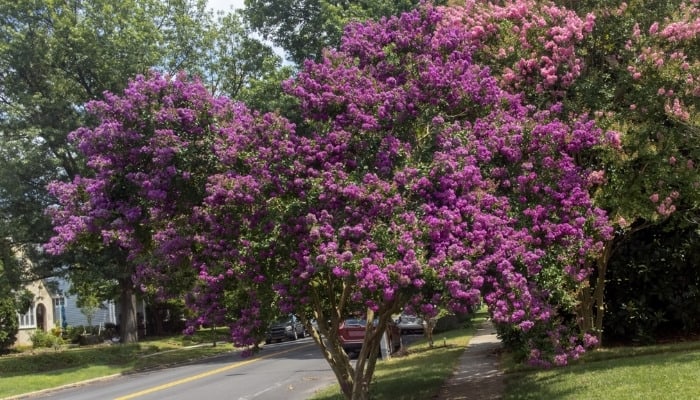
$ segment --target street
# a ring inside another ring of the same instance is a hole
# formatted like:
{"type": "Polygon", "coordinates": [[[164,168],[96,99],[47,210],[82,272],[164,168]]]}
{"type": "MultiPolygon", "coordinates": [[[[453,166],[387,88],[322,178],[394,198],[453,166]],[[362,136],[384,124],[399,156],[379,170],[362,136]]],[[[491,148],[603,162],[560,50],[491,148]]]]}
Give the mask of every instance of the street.
{"type": "Polygon", "coordinates": [[[334,383],[335,377],[317,347],[309,337],[297,341],[266,345],[260,353],[251,358],[241,358],[239,353],[233,353],[185,365],[165,369],[126,375],[81,386],[58,390],[31,397],[38,399],[92,400],[97,399],[128,400],[133,399],[145,400],[166,399],[213,399],[220,398],[244,400],[262,400],[271,399],[306,400],[318,389],[334,383]]]}

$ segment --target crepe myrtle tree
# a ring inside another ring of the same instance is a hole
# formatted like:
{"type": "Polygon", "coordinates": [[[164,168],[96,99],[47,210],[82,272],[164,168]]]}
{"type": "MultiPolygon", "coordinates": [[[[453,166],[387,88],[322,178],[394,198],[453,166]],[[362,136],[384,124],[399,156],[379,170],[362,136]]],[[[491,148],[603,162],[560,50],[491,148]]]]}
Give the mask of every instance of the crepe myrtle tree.
{"type": "MultiPolygon", "coordinates": [[[[192,244],[186,239],[195,234],[188,230],[192,207],[201,203],[209,175],[221,170],[221,162],[215,158],[215,149],[226,144],[228,131],[251,131],[262,125],[261,131],[272,131],[261,118],[256,117],[242,104],[212,96],[201,82],[188,79],[185,75],[169,76],[152,73],[132,80],[122,94],[105,93],[105,100],[88,102],[86,109],[98,121],[95,127],[83,127],[68,135],[76,149],[85,158],[89,175],[76,177],[70,182],[53,182],[48,189],[57,202],[47,210],[53,221],[55,234],[44,247],[48,253],[59,254],[71,249],[88,254],[108,254],[112,264],[116,264],[122,292],[122,341],[136,341],[136,327],[127,316],[135,313],[134,296],[139,289],[156,299],[182,295],[190,290],[198,275],[191,262],[192,244]]],[[[198,323],[217,323],[213,316],[203,315],[198,323]]]]}
{"type": "Polygon", "coordinates": [[[619,246],[638,231],[674,221],[677,229],[684,229],[684,225],[697,225],[697,207],[700,194],[697,167],[700,157],[696,143],[700,120],[697,112],[700,96],[700,55],[698,46],[700,7],[697,1],[661,0],[650,2],[617,2],[615,6],[602,2],[593,2],[600,21],[590,42],[582,49],[596,68],[592,68],[577,81],[575,95],[569,98],[573,106],[594,110],[598,125],[619,132],[617,146],[609,147],[601,161],[606,174],[605,185],[595,194],[596,203],[608,210],[617,235],[606,243],[605,251],[598,260],[598,273],[589,297],[596,307],[590,317],[592,325],[602,333],[604,309],[605,277],[609,261],[619,246]]]}
{"type": "Polygon", "coordinates": [[[605,213],[593,207],[588,193],[591,172],[576,163],[605,136],[584,116],[562,115],[558,103],[540,111],[523,103],[521,95],[503,90],[488,68],[475,62],[472,32],[444,22],[445,10],[427,5],[402,16],[348,27],[339,50],[329,50],[319,62],[308,61],[294,79],[284,83],[285,91],[298,98],[309,128],[300,133],[281,116],[251,112],[245,106],[209,96],[200,83],[160,76],[135,79],[121,97],[113,95],[89,106],[102,119],[98,129],[81,129],[73,135],[96,176],[54,186],[60,204],[52,209],[57,235],[47,248],[56,252],[85,242],[122,248],[134,266],[133,277],[144,290],[167,289],[174,275],[190,282],[188,302],[197,317],[190,321],[190,329],[202,323],[229,324],[235,345],[256,346],[274,310],[297,313],[304,320],[337,377],[346,398],[367,399],[382,335],[392,314],[408,303],[428,316],[441,307],[463,312],[483,298],[496,324],[510,327],[509,335],[531,362],[564,364],[596,341],[576,324],[574,295],[589,275],[589,262],[609,235],[605,213]],[[362,313],[368,321],[364,346],[354,367],[343,350],[337,333],[341,321],[351,313],[362,313]],[[310,328],[311,318],[318,322],[318,332],[310,328]]]}
{"type": "Polygon", "coordinates": [[[497,2],[471,0],[447,10],[443,23],[472,31],[476,59],[489,65],[501,87],[522,92],[530,103],[543,107],[562,101],[563,110],[586,110],[594,116],[597,125],[606,130],[607,145],[600,147],[595,157],[586,161],[594,171],[590,176],[596,184],[593,190],[595,204],[608,212],[616,233],[606,241],[604,250],[597,259],[590,284],[581,290],[578,317],[583,330],[594,330],[601,338],[605,308],[605,286],[608,263],[619,245],[637,231],[663,223],[679,211],[678,224],[697,224],[698,185],[696,168],[699,158],[696,145],[698,126],[698,38],[700,8],[696,1],[675,0],[631,1],[545,1],[525,0],[497,2]]]}
{"type": "MultiPolygon", "coordinates": [[[[559,4],[572,5],[568,2],[525,0],[498,2],[468,0],[460,6],[446,9],[441,24],[446,28],[469,31],[474,49],[473,56],[476,61],[487,65],[501,88],[508,91],[521,93],[525,102],[541,109],[555,110],[563,118],[578,110],[590,111],[597,109],[581,102],[579,96],[587,87],[596,92],[589,98],[599,98],[598,107],[606,101],[596,91],[601,85],[591,83],[587,78],[605,72],[596,67],[602,62],[592,60],[590,54],[596,52],[596,46],[585,47],[590,43],[597,43],[601,40],[593,37],[598,15],[583,7],[577,12],[559,4]]],[[[605,139],[596,146],[596,152],[581,152],[576,155],[578,165],[588,165],[589,192],[599,194],[607,191],[608,173],[603,159],[619,157],[620,134],[617,127],[605,124],[610,130],[605,133],[605,139]]],[[[575,318],[581,330],[595,332],[599,344],[602,331],[592,318],[596,313],[594,309],[603,309],[602,296],[596,301],[592,301],[590,282],[578,286],[575,298],[569,301],[576,304],[575,318]]],[[[606,246],[596,259],[591,261],[591,267],[596,271],[592,276],[604,281],[605,271],[600,266],[600,260],[606,257],[612,247],[606,246]]],[[[514,336],[507,325],[498,325],[499,332],[506,342],[518,347],[517,343],[524,339],[515,332],[514,336]]],[[[597,282],[595,291],[601,294],[605,286],[597,282]]],[[[597,201],[596,205],[607,210],[606,204],[597,201]]]]}
{"type": "Polygon", "coordinates": [[[286,91],[298,98],[311,133],[303,136],[292,133],[254,153],[247,146],[233,146],[218,157],[238,168],[210,179],[204,204],[196,210],[201,227],[200,245],[220,261],[200,263],[199,274],[215,284],[214,295],[220,302],[227,287],[246,288],[249,292],[245,317],[233,322],[233,336],[238,344],[254,344],[253,331],[265,322],[258,317],[265,303],[257,288],[274,288],[280,310],[318,321],[318,331],[312,334],[335,373],[346,398],[367,398],[381,336],[392,314],[408,303],[427,314],[443,305],[460,312],[484,298],[496,323],[510,326],[530,362],[563,364],[579,355],[596,340],[576,326],[574,295],[590,274],[589,261],[601,250],[602,242],[610,233],[604,212],[592,206],[588,191],[591,173],[575,163],[592,147],[600,144],[604,136],[586,116],[562,115],[558,103],[540,111],[523,103],[520,96],[503,90],[487,68],[475,63],[472,32],[444,22],[445,10],[428,6],[396,18],[348,26],[339,49],[328,51],[320,62],[307,61],[297,76],[284,84],[286,91]],[[345,317],[358,311],[377,324],[368,323],[365,342],[355,366],[351,365],[338,340],[338,327],[345,317]]]}

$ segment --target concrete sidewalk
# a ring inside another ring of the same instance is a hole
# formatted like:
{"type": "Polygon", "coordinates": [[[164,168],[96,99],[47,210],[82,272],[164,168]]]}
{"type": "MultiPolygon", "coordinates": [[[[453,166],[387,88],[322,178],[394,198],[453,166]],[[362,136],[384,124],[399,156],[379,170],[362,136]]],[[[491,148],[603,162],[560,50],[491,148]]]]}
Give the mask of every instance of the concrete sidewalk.
{"type": "Polygon", "coordinates": [[[452,377],[447,380],[436,400],[485,400],[502,399],[504,386],[503,372],[499,370],[499,352],[502,344],[497,337],[495,329],[489,320],[480,325],[475,335],[460,358],[452,377]]]}

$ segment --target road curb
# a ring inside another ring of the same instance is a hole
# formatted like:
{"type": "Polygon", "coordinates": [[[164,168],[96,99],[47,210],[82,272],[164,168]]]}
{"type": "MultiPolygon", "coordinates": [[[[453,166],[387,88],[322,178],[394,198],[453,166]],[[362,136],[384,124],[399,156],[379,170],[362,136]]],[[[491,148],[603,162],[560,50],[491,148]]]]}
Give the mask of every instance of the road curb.
{"type": "Polygon", "coordinates": [[[43,394],[50,393],[50,392],[75,387],[81,386],[105,380],[108,380],[123,376],[124,374],[120,373],[106,376],[99,377],[86,380],[63,385],[56,387],[35,391],[18,395],[7,397],[2,398],[1,400],[15,400],[24,399],[43,394]]]}

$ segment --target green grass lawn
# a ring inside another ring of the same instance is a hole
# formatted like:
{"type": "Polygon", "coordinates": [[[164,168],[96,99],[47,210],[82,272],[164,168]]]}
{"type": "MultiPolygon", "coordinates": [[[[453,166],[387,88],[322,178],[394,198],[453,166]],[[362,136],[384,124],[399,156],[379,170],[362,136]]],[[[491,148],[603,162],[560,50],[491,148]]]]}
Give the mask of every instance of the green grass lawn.
{"type": "Polygon", "coordinates": [[[230,344],[212,346],[213,338],[225,339],[226,335],[223,330],[213,333],[208,329],[190,337],[180,336],[145,340],[137,344],[123,345],[103,345],[61,350],[43,349],[27,351],[21,354],[0,356],[0,398],[12,396],[107,376],[185,362],[228,352],[234,351],[230,344]]]}
{"type": "MultiPolygon", "coordinates": [[[[507,368],[504,400],[573,400],[686,399],[700,399],[700,342],[685,342],[663,345],[608,348],[588,353],[579,361],[567,367],[544,370],[515,365],[504,355],[503,365],[507,368]]],[[[451,374],[459,356],[473,331],[469,329],[460,329],[436,336],[437,347],[429,350],[424,343],[412,348],[408,356],[395,358],[387,362],[379,361],[371,391],[372,399],[401,400],[420,400],[434,398],[445,381],[451,374]],[[442,336],[447,336],[447,346],[441,346],[442,336]]],[[[317,394],[312,400],[338,400],[343,399],[336,385],[317,394]]]]}
{"type": "Polygon", "coordinates": [[[543,399],[574,399],[578,400],[593,399],[619,400],[640,399],[700,399],[700,342],[682,343],[640,347],[624,347],[600,350],[586,355],[581,361],[567,367],[548,370],[533,370],[506,374],[507,387],[504,400],[543,399]]]}
{"type": "MultiPolygon", "coordinates": [[[[700,342],[681,343],[639,347],[619,347],[600,350],[586,354],[581,360],[567,367],[544,370],[537,370],[514,365],[505,358],[503,364],[506,369],[506,385],[505,400],[543,399],[610,400],[649,399],[700,399],[700,342]]],[[[59,386],[94,378],[183,362],[232,351],[231,344],[211,346],[212,338],[225,338],[206,330],[193,338],[175,337],[150,340],[132,345],[100,346],[56,351],[48,349],[31,354],[0,356],[0,398],[59,386]],[[189,347],[198,343],[203,345],[196,347],[189,347]]],[[[416,342],[407,350],[409,354],[386,361],[379,361],[371,388],[372,398],[376,400],[419,400],[433,398],[450,375],[458,359],[474,332],[474,328],[464,328],[435,335],[435,345],[432,349],[423,341],[416,342]]],[[[313,400],[329,400],[342,399],[337,386],[332,386],[314,396],[313,400]]],[[[482,318],[480,314],[473,324],[478,325],[482,318]]]]}

